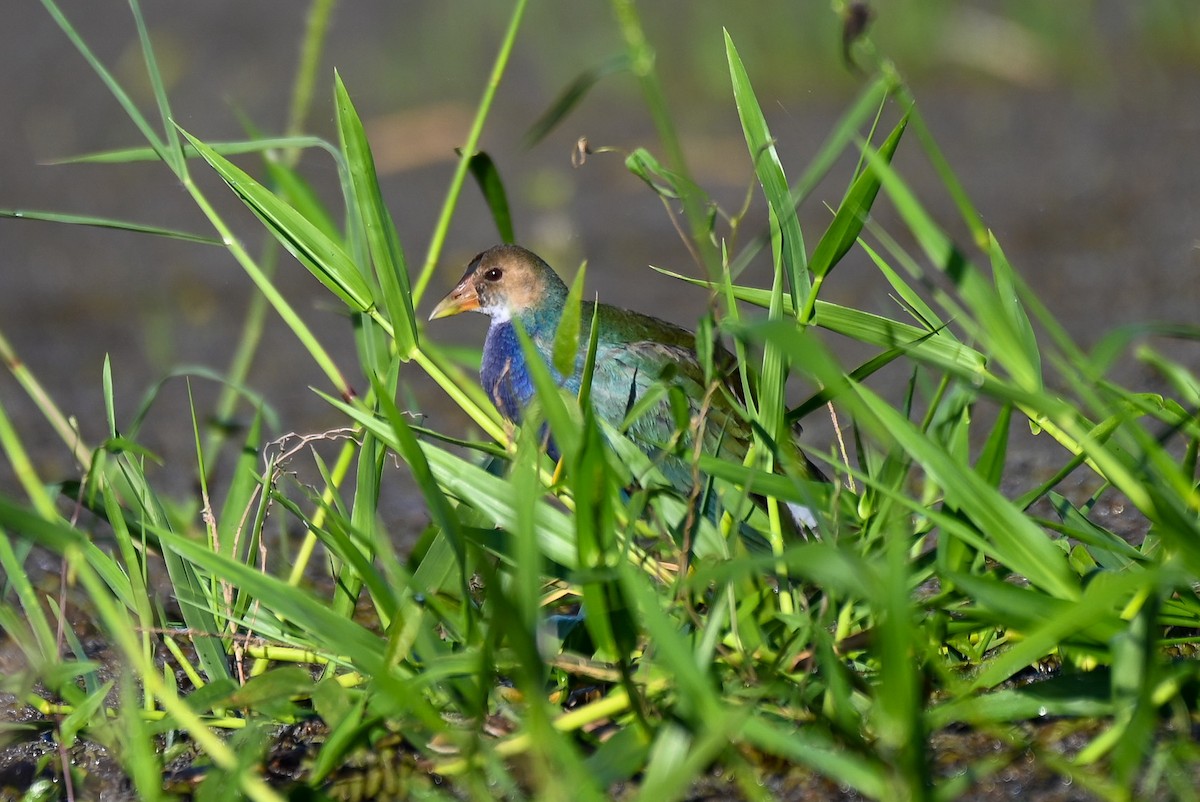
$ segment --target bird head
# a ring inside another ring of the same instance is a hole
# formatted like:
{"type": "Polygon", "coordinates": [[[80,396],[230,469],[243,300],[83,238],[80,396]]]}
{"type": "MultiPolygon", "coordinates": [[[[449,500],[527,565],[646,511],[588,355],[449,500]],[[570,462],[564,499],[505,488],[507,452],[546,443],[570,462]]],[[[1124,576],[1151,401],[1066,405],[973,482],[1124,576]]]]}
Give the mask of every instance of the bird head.
{"type": "Polygon", "coordinates": [[[549,302],[559,301],[566,293],[565,285],[553,270],[534,253],[515,245],[499,245],[480,253],[469,264],[463,277],[450,293],[435,306],[429,319],[433,320],[467,311],[478,311],[488,315],[495,321],[503,321],[538,309],[549,302]]]}

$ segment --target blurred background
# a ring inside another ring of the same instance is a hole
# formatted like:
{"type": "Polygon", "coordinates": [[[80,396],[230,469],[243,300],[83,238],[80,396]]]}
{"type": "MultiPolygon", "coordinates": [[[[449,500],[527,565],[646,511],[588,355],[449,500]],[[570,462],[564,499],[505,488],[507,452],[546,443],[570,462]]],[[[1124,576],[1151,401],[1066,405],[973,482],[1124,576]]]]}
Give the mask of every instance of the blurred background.
{"type": "MultiPolygon", "coordinates": [[[[909,81],[938,143],[1011,260],[1073,335],[1086,345],[1114,326],[1151,318],[1200,323],[1200,5],[1192,0],[1008,0],[876,0],[870,37],[909,81]]],[[[620,155],[595,155],[578,169],[569,160],[576,141],[663,153],[631,75],[608,75],[560,127],[531,149],[521,144],[524,132],[573,78],[624,50],[609,4],[533,0],[482,142],[505,178],[519,241],[539,251],[569,277],[586,258],[590,290],[604,299],[691,326],[707,297],[646,269],[649,264],[697,274],[659,199],[625,169],[620,155]]],[[[128,419],[148,387],[177,365],[227,366],[253,287],[223,249],[97,229],[0,218],[0,329],[92,443],[103,437],[102,361],[111,356],[120,419],[128,419]]],[[[421,265],[450,176],[512,9],[506,2],[358,2],[337,5],[306,129],[333,140],[332,73],[339,69],[368,128],[381,178],[412,269],[421,265]]],[[[796,179],[864,82],[843,63],[840,24],[828,2],[762,0],[736,9],[721,0],[662,0],[639,7],[691,168],[712,196],[733,211],[754,179],[730,93],[721,30],[728,28],[746,64],[791,178],[796,179]]],[[[50,210],[113,217],[208,234],[207,223],[161,165],[52,165],[71,155],[143,144],[136,130],[39,3],[20,0],[0,34],[0,208],[50,210]]],[[[242,115],[267,135],[284,131],[307,5],[294,0],[145,1],[144,9],[179,124],[204,140],[242,138],[242,115]]],[[[329,386],[285,328],[272,318],[252,383],[280,413],[285,431],[319,432],[341,422],[308,388],[329,386]]],[[[152,119],[156,119],[128,6],[117,0],[63,0],[63,11],[152,119]]],[[[354,360],[350,329],[327,292],[287,257],[279,271],[284,291],[347,370],[354,360]]],[[[468,185],[423,312],[457,280],[470,257],[498,239],[475,187],[468,185]]],[[[71,475],[71,458],[9,376],[2,376],[0,398],[25,435],[44,476],[71,475]]],[[[185,386],[174,380],[150,415],[144,439],[149,447],[194,466],[185,386]]],[[[894,315],[886,286],[854,252],[825,287],[829,299],[894,315]]],[[[896,161],[938,220],[957,233],[956,212],[914,143],[902,144],[896,161]]],[[[801,216],[811,248],[845,188],[850,163],[820,186],[801,216]]],[[[262,227],[199,165],[195,171],[256,253],[262,227]]],[[[338,203],[333,165],[314,150],[300,164],[334,209],[338,203]]],[[[478,345],[487,321],[471,316],[435,324],[434,337],[478,345]]],[[[194,382],[201,409],[215,388],[194,382]]],[[[746,280],[766,282],[768,265],[760,263],[746,280]]],[[[423,407],[437,409],[440,401],[419,387],[423,407]]],[[[1194,347],[1182,356],[1200,368],[1194,347]]]]}

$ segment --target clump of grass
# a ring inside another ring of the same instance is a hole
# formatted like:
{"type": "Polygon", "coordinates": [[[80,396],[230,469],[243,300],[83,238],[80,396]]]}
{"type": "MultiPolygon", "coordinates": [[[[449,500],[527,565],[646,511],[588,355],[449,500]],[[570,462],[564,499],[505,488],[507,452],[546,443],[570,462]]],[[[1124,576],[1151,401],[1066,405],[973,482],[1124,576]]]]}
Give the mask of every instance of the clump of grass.
{"type": "MultiPolygon", "coordinates": [[[[626,161],[682,220],[702,275],[678,278],[712,291],[715,311],[699,328],[723,333],[740,356],[748,417],[760,436],[746,465],[699,457],[728,510],[751,490],[769,499],[768,512],[740,523],[697,516],[640,450],[538,371],[540,417],[519,431],[504,426],[473,380],[471,367],[432,339],[414,313],[433,272],[467,174],[481,178],[501,232],[512,231],[499,175],[476,146],[525,9],[518,1],[424,261],[414,278],[378,187],[369,145],[347,87],[334,76],[338,144],[299,135],[216,144],[177,127],[136,2],[131,3],[161,121],[152,125],[77,36],[52,0],[44,3],[146,137],[147,147],[104,156],[108,161],[159,160],[202,209],[224,247],[326,375],[325,397],[346,419],[335,461],[316,461],[322,484],[312,489],[287,480],[297,450],[268,450],[261,405],[243,387],[262,311],[254,311],[221,407],[247,402],[256,410],[229,482],[211,487],[207,477],[225,442],[194,424],[199,498],[185,508],[159,495],[143,470],[147,455],[113,414],[116,391],[106,365],[107,440],[85,448],[26,366],[7,360],[84,469],[74,485],[48,486],[0,406],[0,439],[26,497],[0,496],[1,623],[29,666],[4,685],[41,714],[65,756],[82,737],[106,746],[144,799],[163,798],[166,757],[183,740],[205,772],[198,795],[229,787],[254,800],[281,797],[261,761],[271,728],[320,721],[302,785],[349,797],[371,787],[419,797],[598,798],[631,781],[639,798],[679,798],[718,767],[727,793],[767,799],[762,782],[784,765],[864,797],[951,798],[1004,769],[1038,741],[1023,723],[1052,717],[1083,737],[1079,750],[1037,752],[1040,767],[1105,798],[1181,792],[1196,763],[1189,740],[1197,662],[1174,657],[1193,644],[1200,606],[1193,589],[1200,567],[1196,466],[1200,385],[1184,367],[1145,353],[1173,393],[1140,393],[1105,378],[1136,332],[1120,331],[1089,353],[1079,350],[1019,278],[942,158],[902,80],[882,61],[800,178],[790,182],[741,55],[727,34],[724,56],[749,155],[770,211],[766,235],[735,248],[743,212],[719,213],[687,172],[634,4],[614,0],[620,30],[661,139],[662,160],[639,148],[626,161]],[[350,370],[337,363],[192,178],[212,169],[262,222],[266,234],[323,284],[354,320],[360,362],[350,370]],[[829,485],[775,473],[776,444],[799,421],[830,404],[846,422],[847,448],[820,455],[829,485]],[[899,146],[920,148],[939,172],[973,238],[966,247],[953,242],[890,163],[899,146]],[[408,555],[377,517],[385,468],[402,460],[428,506],[430,523],[408,555]],[[820,297],[844,255],[864,250],[898,303],[894,318],[843,307],[820,297]],[[1012,426],[1027,425],[1061,445],[1058,469],[1014,499],[1002,495],[1012,426]],[[476,424],[478,441],[430,430],[396,401],[413,372],[429,375],[476,424]],[[827,228],[807,240],[795,211],[847,150],[858,160],[827,228]],[[282,150],[319,147],[337,164],[343,208],[322,209],[282,150]],[[85,604],[119,658],[116,681],[88,657],[63,603],[85,604]],[[1094,505],[1117,494],[1146,519],[1146,537],[1131,544],[1093,519],[1094,505]],[[984,733],[1000,746],[945,767],[930,743],[954,727],[984,733]],[[61,555],[69,594],[45,594],[22,570],[34,546],[61,555]],[[818,509],[813,539],[791,540],[771,508],[788,501],[818,509]],[[902,403],[888,403],[871,382],[884,365],[903,366],[910,376],[902,403]],[[875,354],[861,365],[841,365],[823,341],[827,333],[856,340],[875,354]],[[294,553],[261,556],[280,516],[305,532],[294,553]],[[881,194],[898,212],[911,252],[869,217],[881,194]],[[1069,475],[1091,473],[1099,489],[1081,504],[1056,490],[1069,475]],[[774,266],[770,288],[738,284],[740,269],[757,257],[774,266]],[[787,402],[788,378],[801,373],[821,390],[796,406],[787,402]],[[562,466],[552,465],[541,449],[543,420],[563,452],[562,466]],[[262,180],[231,158],[260,153],[262,180]],[[151,576],[164,568],[171,600],[152,592],[151,576]],[[1059,669],[1043,681],[1025,682],[1050,663],[1059,669]],[[200,527],[181,510],[200,509],[200,527]]],[[[538,124],[549,127],[581,97],[582,82],[538,124]]],[[[569,315],[562,338],[587,337],[587,323],[569,315]]],[[[59,215],[61,222],[134,227],[124,222],[59,215]]],[[[1158,332],[1195,339],[1196,329],[1179,325],[1158,332]]],[[[329,6],[314,6],[314,38],[329,6]]]]}

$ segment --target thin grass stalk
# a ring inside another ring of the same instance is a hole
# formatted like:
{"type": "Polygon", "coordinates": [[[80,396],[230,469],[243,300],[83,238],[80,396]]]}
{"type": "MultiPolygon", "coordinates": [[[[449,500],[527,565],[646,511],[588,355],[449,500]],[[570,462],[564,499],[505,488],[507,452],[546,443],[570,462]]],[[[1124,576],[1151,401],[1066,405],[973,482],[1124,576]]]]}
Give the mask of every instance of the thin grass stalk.
{"type": "Polygon", "coordinates": [[[466,141],[463,146],[429,245],[425,262],[412,290],[412,307],[417,308],[437,265],[468,171],[470,162],[476,151],[498,87],[507,67],[509,59],[528,0],[516,0],[510,20],[466,141]]]}
{"type": "MultiPolygon", "coordinates": [[[[334,495],[351,471],[355,454],[358,449],[358,444],[352,438],[344,443],[331,472],[331,481],[322,493],[321,499],[313,515],[312,525],[306,529],[306,534],[294,559],[287,581],[289,585],[298,586],[315,550],[319,540],[314,530],[319,529],[323,524],[334,499],[334,495]]],[[[361,427],[356,427],[355,432],[361,431],[361,427]]]]}
{"type": "Polygon", "coordinates": [[[6,412],[4,406],[0,403],[0,446],[7,455],[17,478],[39,515],[48,520],[58,519],[58,513],[42,479],[38,475],[23,443],[6,412]]]}
{"type": "MultiPolygon", "coordinates": [[[[266,315],[268,307],[267,297],[262,293],[253,293],[250,298],[234,353],[225,371],[227,382],[223,383],[214,410],[215,419],[223,424],[233,419],[241,395],[237,388],[244,385],[255,360],[265,327],[266,315]]],[[[263,275],[269,281],[273,281],[278,264],[280,249],[274,238],[267,236],[260,259],[263,275]]],[[[221,425],[210,428],[204,447],[205,453],[213,453],[227,438],[227,426],[221,425]]]]}
{"type": "Polygon", "coordinates": [[[183,182],[185,189],[216,230],[230,253],[293,332],[334,386],[339,394],[347,398],[353,397],[354,392],[332,358],[320,343],[307,325],[277,289],[272,281],[249,254],[189,175],[183,182]]]}
{"type": "MultiPolygon", "coordinates": [[[[7,633],[9,637],[29,653],[36,649],[44,660],[51,661],[57,657],[59,645],[39,600],[39,595],[23,569],[22,561],[18,557],[7,531],[0,527],[0,566],[6,575],[5,584],[14,590],[23,610],[23,616],[18,616],[17,611],[12,609],[14,629],[23,629],[18,623],[26,624],[37,644],[21,643],[25,639],[18,636],[16,631],[7,633]],[[20,617],[25,618],[24,622],[19,622],[20,617]]],[[[6,605],[5,616],[10,613],[6,605]]]]}
{"type": "MultiPolygon", "coordinates": [[[[149,664],[153,657],[153,631],[155,620],[147,589],[147,562],[142,557],[147,551],[144,536],[140,542],[135,541],[130,532],[111,480],[104,478],[100,488],[102,500],[111,525],[118,550],[125,564],[125,570],[128,577],[136,615],[142,632],[142,658],[149,664]]],[[[153,709],[153,701],[149,694],[143,692],[142,704],[145,709],[153,709]]]]}
{"type": "Polygon", "coordinates": [[[94,54],[75,30],[54,0],[40,0],[52,18],[106,86],[147,141],[163,161],[170,166],[172,162],[163,142],[122,87],[94,54]]]}
{"type": "MultiPolygon", "coordinates": [[[[311,106],[316,77],[327,38],[330,19],[338,0],[313,0],[309,7],[298,67],[293,85],[285,136],[297,136],[301,134],[311,106]]],[[[285,165],[293,167],[298,160],[300,153],[295,147],[284,150],[283,159],[285,165]]]]}
{"type": "MultiPolygon", "coordinates": [[[[80,709],[77,705],[51,703],[37,696],[24,699],[29,706],[45,716],[68,716],[80,709]]],[[[248,723],[246,719],[232,716],[201,716],[197,719],[207,727],[228,730],[236,730],[245,729],[248,723]]],[[[157,708],[150,710],[138,710],[137,718],[144,722],[158,722],[166,720],[171,714],[166,711],[157,708]]],[[[100,712],[108,719],[121,719],[125,706],[121,708],[103,707],[100,712]]]]}
{"type": "Polygon", "coordinates": [[[130,9],[134,18],[147,75],[149,79],[164,130],[165,141],[161,154],[163,159],[176,175],[182,178],[187,175],[188,167],[182,149],[179,133],[171,123],[172,116],[164,85],[147,29],[141,12],[138,0],[129,0],[130,9]]]}
{"type": "Polygon", "coordinates": [[[655,55],[646,37],[634,0],[612,0],[612,7],[628,52],[631,68],[639,83],[646,104],[666,153],[670,169],[684,179],[676,183],[688,222],[692,241],[698,249],[707,276],[714,281],[720,277],[722,263],[721,256],[710,235],[706,206],[707,198],[694,182],[680,140],[655,68],[655,55]]]}
{"type": "MultiPolygon", "coordinates": [[[[330,16],[337,0],[313,0],[310,8],[289,110],[289,119],[285,132],[286,137],[299,137],[311,106],[316,75],[328,33],[330,16]]],[[[216,420],[226,421],[232,417],[240,398],[235,386],[244,384],[260,346],[266,318],[267,298],[264,293],[253,293],[249,301],[240,335],[225,374],[230,384],[223,386],[215,406],[216,420]]],[[[268,281],[273,281],[278,262],[279,245],[273,237],[265,235],[261,258],[262,272],[268,281]]],[[[205,444],[205,453],[212,453],[225,438],[225,426],[211,430],[205,444]]],[[[286,166],[292,167],[299,161],[302,150],[294,145],[282,149],[281,160],[286,166]]]]}
{"type": "Polygon", "coordinates": [[[283,802],[283,798],[268,786],[262,778],[245,770],[239,771],[239,760],[234,752],[178,694],[161,680],[156,667],[145,663],[130,622],[122,609],[117,606],[101,580],[76,548],[70,547],[64,556],[96,607],[97,616],[104,624],[110,638],[115,641],[148,690],[182,729],[186,730],[199,747],[210,757],[215,765],[230,772],[235,772],[240,790],[256,802],[283,802]]]}
{"type": "Polygon", "coordinates": [[[419,347],[412,356],[413,361],[417,363],[486,434],[502,444],[508,443],[508,435],[496,418],[494,412],[490,414],[472,400],[435,361],[434,361],[419,347]]]}
{"type": "Polygon", "coordinates": [[[92,458],[91,450],[83,441],[79,431],[62,412],[50,395],[41,384],[25,362],[17,355],[6,337],[0,332],[0,357],[18,382],[68,448],[85,474],[90,470],[92,458]]]}

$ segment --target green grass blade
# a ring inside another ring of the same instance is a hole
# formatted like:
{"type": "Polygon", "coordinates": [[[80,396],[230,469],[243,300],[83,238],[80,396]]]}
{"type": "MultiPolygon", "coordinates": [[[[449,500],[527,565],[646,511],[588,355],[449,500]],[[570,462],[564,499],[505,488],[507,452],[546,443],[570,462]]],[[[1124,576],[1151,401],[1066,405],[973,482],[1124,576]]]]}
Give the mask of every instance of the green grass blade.
{"type": "Polygon", "coordinates": [[[1145,562],[1146,558],[1138,549],[1111,531],[1095,524],[1067,499],[1058,493],[1050,492],[1047,497],[1062,521],[1065,534],[1085,545],[1099,563],[1110,570],[1129,570],[1132,565],[1145,562]]]}
{"type": "MultiPolygon", "coordinates": [[[[323,149],[336,157],[337,150],[325,140],[314,136],[287,136],[235,141],[211,141],[206,144],[216,152],[224,156],[229,156],[267,152],[274,150],[295,150],[313,148],[323,149]]],[[[51,160],[46,163],[55,165],[90,163],[95,164],[120,164],[159,160],[158,151],[148,147],[132,147],[85,154],[51,160]]],[[[186,159],[202,158],[200,152],[184,141],[181,152],[186,159]]]]}
{"type": "Polygon", "coordinates": [[[1041,386],[1042,364],[1036,336],[1029,318],[1020,300],[1020,287],[1014,271],[993,233],[989,229],[988,236],[988,251],[991,261],[995,289],[1002,309],[1006,314],[1016,342],[1019,346],[1031,373],[1039,379],[1038,386],[1041,386]]]}
{"type": "Polygon", "coordinates": [[[3,404],[0,404],[0,447],[8,459],[14,474],[39,515],[48,521],[55,521],[59,519],[54,503],[43,480],[39,477],[27,450],[3,404]]]}
{"type": "Polygon", "coordinates": [[[249,426],[236,462],[232,470],[232,476],[217,522],[217,529],[220,539],[223,553],[235,560],[246,562],[251,560],[257,549],[257,532],[255,528],[254,500],[258,494],[259,445],[261,440],[263,418],[260,410],[256,410],[253,420],[249,426]]]}
{"type": "Polygon", "coordinates": [[[1107,717],[1112,714],[1112,703],[1109,693],[1109,686],[1101,672],[1086,674],[1068,674],[1064,674],[1017,688],[992,692],[981,696],[956,696],[931,708],[926,715],[928,726],[935,730],[960,722],[975,724],[1016,721],[1051,716],[1107,717]]]}
{"type": "MultiPolygon", "coordinates": [[[[569,290],[553,343],[551,365],[561,376],[571,376],[576,368],[576,356],[578,352],[584,309],[582,301],[587,265],[583,263],[576,275],[569,290]]],[[[588,309],[596,309],[593,305],[588,309]]]]}
{"type": "Polygon", "coordinates": [[[43,5],[59,27],[115,98],[142,135],[155,151],[159,158],[169,165],[173,165],[171,155],[163,141],[116,79],[99,60],[75,30],[54,0],[41,0],[43,5]]]}
{"type": "Polygon", "coordinates": [[[625,158],[625,166],[628,171],[640,179],[662,199],[673,200],[683,197],[680,187],[681,177],[669,171],[645,148],[636,148],[625,158]]]}
{"type": "Polygon", "coordinates": [[[782,239],[782,261],[788,276],[792,309],[810,309],[808,300],[811,289],[811,283],[799,220],[773,139],[744,67],[728,31],[724,31],[725,43],[734,96],[749,152],[769,207],[779,226],[782,239]]]}
{"type": "Polygon", "coordinates": [[[233,584],[252,594],[276,613],[301,629],[314,645],[332,656],[344,656],[358,669],[368,674],[376,674],[382,670],[383,641],[376,635],[360,625],[335,613],[323,602],[281,580],[207,549],[204,545],[161,529],[157,534],[168,546],[191,564],[233,584]]]}
{"type": "MultiPolygon", "coordinates": [[[[1036,616],[1030,630],[1025,633],[1020,641],[988,663],[973,680],[972,689],[992,688],[1055,649],[1067,639],[1093,627],[1112,634],[1125,628],[1118,615],[1119,609],[1139,588],[1153,583],[1153,576],[1145,571],[1120,574],[1103,572],[1095,576],[1076,601],[1064,604],[1047,618],[1045,604],[1040,605],[1040,612],[1029,611],[1036,616]]],[[[955,581],[973,595],[982,595],[985,579],[956,575],[955,581]]],[[[1002,609],[1005,616],[1012,608],[1006,603],[1002,609]]]]}
{"type": "Polygon", "coordinates": [[[868,409],[878,417],[883,427],[918,461],[945,492],[948,501],[954,501],[1003,552],[1008,565],[1059,598],[1077,598],[1080,583],[1067,565],[1064,552],[1051,542],[1040,529],[1016,510],[1011,504],[974,472],[963,471],[945,450],[927,438],[881,399],[861,385],[856,385],[855,390],[868,409]]]}
{"type": "MultiPolygon", "coordinates": [[[[481,513],[497,526],[510,529],[516,525],[517,509],[510,483],[432,444],[419,443],[433,476],[445,493],[481,513]]],[[[536,507],[535,528],[546,557],[568,567],[575,565],[573,525],[569,516],[545,503],[538,503],[536,507]]],[[[389,423],[359,408],[325,396],[328,401],[377,436],[391,448],[401,454],[401,447],[389,423]]]]}
{"type": "Polygon", "coordinates": [[[477,151],[484,125],[490,112],[497,88],[505,71],[528,0],[516,0],[507,29],[476,112],[471,129],[465,142],[434,230],[425,261],[413,288],[412,303],[414,307],[418,306],[439,259],[468,170],[469,160],[477,151]]]}
{"type": "Polygon", "coordinates": [[[390,318],[397,349],[401,358],[407,360],[416,348],[418,335],[406,263],[393,220],[383,201],[372,154],[363,126],[340,76],[335,74],[335,99],[338,116],[338,128],[356,199],[355,209],[361,217],[377,278],[383,291],[384,305],[390,318]]]}
{"type": "Polygon", "coordinates": [[[533,147],[558,126],[584,98],[594,85],[607,76],[627,71],[631,68],[628,54],[621,53],[610,57],[599,64],[585,70],[574,78],[559,94],[547,109],[530,126],[522,138],[523,145],[527,148],[533,147]]]}
{"type": "MultiPolygon", "coordinates": [[[[189,631],[201,666],[204,672],[206,681],[213,682],[230,678],[229,660],[222,637],[226,634],[214,611],[225,608],[223,601],[218,598],[211,583],[195,569],[195,565],[186,559],[175,549],[165,546],[163,550],[163,560],[170,578],[173,597],[178,603],[183,622],[189,631]]],[[[163,536],[166,530],[151,528],[162,542],[170,539],[163,536]]],[[[211,546],[205,543],[199,546],[211,552],[211,546]]]]}
{"type": "Polygon", "coordinates": [[[118,710],[118,718],[114,733],[122,747],[116,751],[129,777],[137,798],[146,802],[157,802],[163,798],[163,770],[154,735],[142,716],[131,672],[125,672],[122,677],[120,703],[118,710]]]}
{"type": "MultiPolygon", "coordinates": [[[[805,170],[791,188],[790,194],[792,206],[797,207],[807,199],[812,191],[828,174],[844,151],[855,139],[861,126],[873,115],[878,115],[886,100],[896,90],[897,80],[893,75],[881,75],[869,84],[860,94],[853,105],[842,117],[814,155],[805,170]]],[[[769,232],[758,236],[744,247],[730,263],[729,272],[737,277],[769,241],[769,232]]]]}
{"type": "MultiPolygon", "coordinates": [[[[134,666],[147,689],[159,702],[174,722],[188,734],[215,764],[223,768],[231,768],[237,764],[236,755],[179,696],[174,684],[164,683],[157,666],[142,660],[134,634],[134,629],[123,608],[119,607],[105,590],[89,563],[78,559],[78,553],[68,551],[67,556],[71,570],[77,574],[81,584],[94,605],[97,617],[111,638],[134,666]]],[[[257,802],[282,802],[282,797],[269,788],[258,774],[252,771],[241,771],[237,777],[237,783],[242,793],[257,802]]]]}
{"type": "Polygon", "coordinates": [[[288,251],[294,255],[317,279],[354,311],[365,312],[374,304],[370,288],[357,267],[339,244],[329,239],[313,224],[246,173],[184,130],[184,135],[235,193],[288,251]]]}
{"type": "Polygon", "coordinates": [[[905,87],[900,89],[913,113],[911,115],[917,137],[938,174],[954,201],[964,222],[970,230],[978,247],[985,249],[989,236],[981,216],[972,203],[966,191],[938,146],[915,103],[905,87]]]}
{"type": "MultiPolygon", "coordinates": [[[[979,378],[986,374],[987,359],[983,354],[957,340],[948,329],[940,329],[934,332],[856,309],[818,300],[815,305],[812,325],[873,345],[885,348],[903,348],[912,356],[949,369],[979,378]]],[[[733,284],[730,291],[736,299],[765,308],[770,306],[770,291],[733,284]]],[[[719,284],[654,267],[656,271],[692,284],[715,289],[719,284]]],[[[787,316],[793,314],[789,299],[784,297],[784,311],[787,316]]]]}
{"type": "Polygon", "coordinates": [[[944,321],[910,284],[903,279],[889,263],[873,248],[860,238],[859,244],[871,259],[877,268],[895,291],[902,306],[922,325],[931,330],[938,330],[946,328],[944,321]]]}
{"type": "Polygon", "coordinates": [[[1004,477],[1004,470],[1007,464],[1007,453],[1012,412],[1012,404],[1003,404],[999,410],[996,421],[988,438],[975,463],[975,471],[992,487],[999,487],[1004,477]]]}
{"type": "Polygon", "coordinates": [[[181,142],[178,132],[172,122],[173,117],[162,77],[140,7],[138,0],[129,0],[130,8],[134,18],[146,71],[160,116],[165,136],[162,155],[170,168],[178,175],[183,176],[187,168],[185,159],[182,154],[181,142]]]}
{"type": "Polygon", "coordinates": [[[516,241],[512,217],[505,189],[497,167],[487,152],[480,151],[472,155],[468,162],[468,169],[475,180],[484,198],[496,226],[502,242],[510,245],[516,241]]]}
{"type": "Polygon", "coordinates": [[[764,339],[775,339],[797,365],[803,367],[829,387],[845,388],[838,396],[843,404],[849,404],[859,423],[870,427],[886,442],[896,442],[921,465],[937,485],[944,489],[946,500],[966,513],[1003,556],[1002,561],[1057,598],[1076,599],[1079,593],[1079,582],[1067,563],[1065,553],[1047,537],[1044,532],[973,471],[963,471],[948,451],[915,426],[876,394],[862,385],[849,383],[819,342],[786,324],[769,322],[739,329],[743,335],[764,339]]]}
{"type": "Polygon", "coordinates": [[[196,234],[127,221],[87,215],[31,210],[0,209],[0,217],[43,221],[87,226],[125,231],[211,245],[221,245],[220,241],[214,238],[196,234]]]}
{"type": "MultiPolygon", "coordinates": [[[[773,444],[780,444],[790,435],[785,422],[786,399],[784,395],[788,372],[788,367],[783,351],[774,343],[767,343],[763,348],[762,368],[760,372],[758,397],[747,404],[757,406],[756,420],[760,427],[755,427],[755,440],[759,447],[759,464],[770,470],[774,464],[773,444]]],[[[772,320],[782,320],[784,312],[784,287],[789,267],[784,252],[787,247],[777,214],[772,216],[771,221],[774,273],[768,317],[772,320]]],[[[767,496],[767,510],[770,524],[769,539],[773,553],[780,556],[784,548],[783,531],[778,500],[767,496]]],[[[792,612],[791,597],[780,595],[780,609],[786,615],[792,612]]]]}
{"type": "Polygon", "coordinates": [[[21,532],[23,536],[60,554],[72,548],[78,549],[87,563],[92,566],[98,576],[111,591],[109,595],[113,596],[123,605],[131,609],[136,609],[137,603],[130,593],[128,578],[117,563],[100,549],[81,531],[60,520],[48,520],[4,497],[0,497],[0,525],[21,532]]]}
{"type": "MultiPolygon", "coordinates": [[[[422,491],[433,520],[458,549],[462,549],[462,528],[461,523],[451,503],[442,490],[436,483],[428,462],[406,417],[389,397],[380,394],[382,408],[391,427],[397,452],[409,466],[414,480],[422,491]]],[[[461,550],[459,555],[462,560],[461,550]]]]}
{"type": "Polygon", "coordinates": [[[925,253],[928,260],[954,283],[959,295],[974,317],[970,320],[959,317],[958,322],[979,338],[985,351],[1006,368],[1020,388],[1036,393],[1041,387],[1040,369],[1032,361],[1026,348],[1027,336],[1014,327],[1013,318],[998,296],[994,288],[987,283],[980,272],[953,243],[927,212],[911,190],[889,164],[878,153],[868,147],[865,152],[871,167],[880,177],[882,185],[925,253]]]}
{"type": "Polygon", "coordinates": [[[57,642],[37,593],[24,569],[23,559],[19,559],[9,535],[5,528],[0,525],[0,568],[4,573],[4,590],[12,589],[20,602],[23,619],[36,641],[37,648],[44,660],[53,661],[58,655],[57,642]]]}
{"type": "Polygon", "coordinates": [[[327,237],[335,241],[342,241],[343,235],[341,228],[320,199],[314,187],[294,169],[279,159],[272,152],[266,152],[262,160],[263,166],[273,190],[280,198],[313,224],[327,237]]]}
{"type": "Polygon", "coordinates": [[[851,107],[838,121],[795,184],[792,190],[793,205],[799,205],[828,173],[844,150],[854,141],[860,128],[873,114],[877,116],[888,98],[895,92],[899,85],[895,75],[881,74],[872,80],[860,93],[851,107]]]}
{"type": "MultiPolygon", "coordinates": [[[[880,188],[880,180],[873,170],[868,168],[860,173],[836,211],[834,219],[824,233],[814,250],[810,266],[813,276],[814,287],[809,299],[809,308],[800,316],[806,320],[811,318],[811,309],[821,285],[827,276],[856,242],[880,188]]],[[[892,132],[879,151],[880,156],[890,163],[907,124],[907,117],[904,117],[892,132]]]]}
{"type": "Polygon", "coordinates": [[[865,796],[877,799],[889,799],[887,770],[880,760],[870,755],[848,752],[844,746],[815,727],[798,728],[789,724],[782,725],[760,714],[751,718],[743,725],[742,736],[749,743],[765,752],[808,766],[840,783],[858,790],[865,796]]]}

